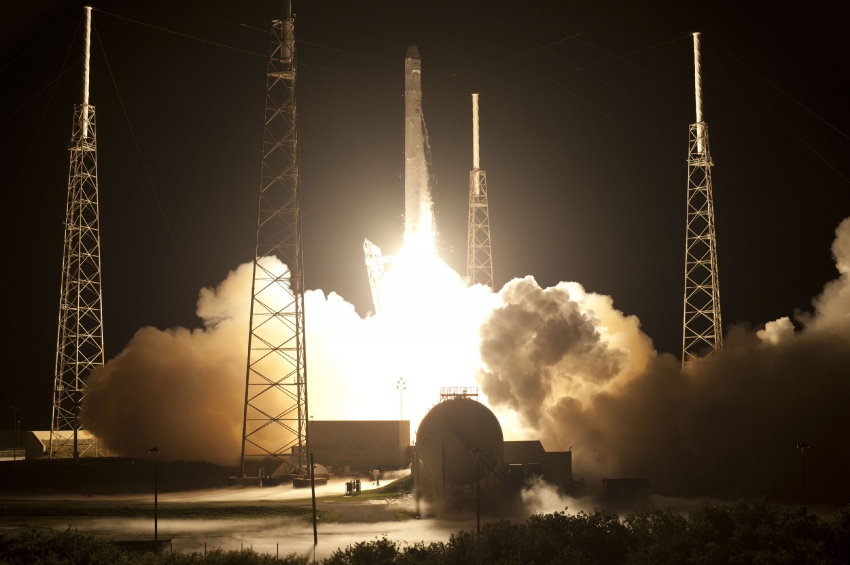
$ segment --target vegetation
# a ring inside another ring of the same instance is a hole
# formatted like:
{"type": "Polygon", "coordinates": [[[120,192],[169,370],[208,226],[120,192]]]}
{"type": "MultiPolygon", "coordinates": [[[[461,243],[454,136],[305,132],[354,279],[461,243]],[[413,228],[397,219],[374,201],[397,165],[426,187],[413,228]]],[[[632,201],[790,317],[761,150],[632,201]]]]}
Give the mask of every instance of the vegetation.
{"type": "Polygon", "coordinates": [[[850,506],[841,509],[830,522],[806,514],[801,507],[782,507],[758,500],[723,504],[705,504],[685,517],[671,510],[643,507],[621,519],[616,513],[600,510],[572,515],[563,512],[535,515],[523,523],[517,524],[502,520],[485,524],[480,534],[463,531],[454,535],[445,543],[402,545],[387,539],[359,543],[336,551],[324,565],[475,565],[482,564],[518,565],[522,564],[581,565],[718,565],[723,564],[746,565],[836,565],[850,563],[850,506]]]}
{"type": "MultiPolygon", "coordinates": [[[[153,493],[154,460],[116,457],[104,458],[94,458],[82,457],[78,465],[71,459],[50,460],[46,459],[26,460],[16,462],[0,462],[0,491],[19,493],[104,494],[153,493]]],[[[160,493],[204,489],[227,488],[229,477],[236,474],[237,469],[204,462],[162,462],[158,462],[158,488],[160,493]]]]}
{"type": "Polygon", "coordinates": [[[413,479],[412,475],[407,475],[384,486],[374,489],[369,493],[379,493],[385,495],[395,495],[401,490],[408,493],[412,492],[413,484],[413,479]]]}
{"type": "MultiPolygon", "coordinates": [[[[836,565],[850,563],[850,506],[840,509],[829,522],[806,514],[802,508],[777,506],[759,500],[720,504],[705,504],[685,517],[671,510],[644,507],[622,518],[615,513],[602,510],[572,515],[563,512],[536,515],[521,524],[502,520],[485,524],[480,534],[464,531],[454,534],[448,542],[407,545],[383,538],[339,549],[323,561],[324,565],[476,565],[480,564],[591,565],[718,565],[722,564],[747,565],[775,564],[836,565]]],[[[133,554],[107,542],[69,530],[51,537],[33,533],[0,536],[0,563],[14,565],[188,564],[241,565],[307,564],[309,559],[293,554],[281,559],[251,551],[217,551],[206,554],[133,554]]]]}
{"type": "MultiPolygon", "coordinates": [[[[129,518],[153,518],[153,504],[92,503],[50,502],[46,503],[18,502],[7,502],[0,509],[0,523],[5,522],[10,518],[20,519],[31,518],[61,518],[80,517],[95,518],[106,517],[129,518]]],[[[188,519],[229,519],[290,517],[303,519],[312,523],[312,508],[306,505],[302,506],[271,504],[231,504],[225,505],[213,503],[206,504],[160,503],[157,514],[161,518],[188,519]]],[[[325,523],[335,521],[339,517],[333,511],[316,510],[320,520],[325,523]]]]}
{"type": "Polygon", "coordinates": [[[252,550],[229,551],[213,550],[205,555],[198,553],[189,554],[169,553],[158,555],[151,553],[137,553],[125,550],[111,543],[95,539],[93,536],[79,533],[73,530],[68,530],[52,536],[45,536],[34,531],[13,535],[0,535],[0,563],[5,565],[185,565],[306,565],[310,562],[307,557],[292,554],[278,559],[270,555],[257,553],[252,550]]]}
{"type": "MultiPolygon", "coordinates": [[[[377,488],[362,491],[360,495],[348,496],[343,494],[320,497],[316,499],[325,502],[334,502],[363,501],[377,499],[384,499],[394,497],[401,491],[408,493],[412,492],[412,477],[408,475],[377,488]]],[[[340,485],[341,490],[343,485],[340,485]]]]}

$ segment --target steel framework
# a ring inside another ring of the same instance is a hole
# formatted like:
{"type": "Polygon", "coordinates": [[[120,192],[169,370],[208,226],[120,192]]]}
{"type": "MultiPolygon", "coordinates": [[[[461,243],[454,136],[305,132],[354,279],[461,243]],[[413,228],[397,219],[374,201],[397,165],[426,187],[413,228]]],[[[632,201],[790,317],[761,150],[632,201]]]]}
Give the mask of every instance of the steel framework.
{"type": "Polygon", "coordinates": [[[485,171],[480,169],[479,144],[479,129],[478,94],[472,94],[473,106],[473,169],[470,173],[468,236],[467,275],[469,285],[480,284],[490,287],[495,292],[490,232],[490,222],[487,185],[485,171]]]}
{"type": "Polygon", "coordinates": [[[366,238],[364,241],[364,248],[365,262],[369,279],[375,313],[380,314],[382,310],[381,293],[381,287],[385,274],[385,263],[389,258],[383,256],[380,248],[366,238]]]}
{"type": "MultiPolygon", "coordinates": [[[[81,403],[86,393],[85,377],[104,362],[97,159],[95,107],[89,104],[89,79],[91,8],[86,6],[86,27],[83,78],[83,104],[75,105],[71,141],[69,145],[70,159],[58,325],[57,346],[54,381],[51,431],[47,456],[51,458],[57,455],[77,454],[78,417],[81,403]]],[[[99,455],[96,444],[83,443],[81,455],[99,455]]]]}
{"type": "Polygon", "coordinates": [[[272,22],[272,35],[267,73],[267,90],[256,247],[250,316],[241,462],[241,474],[273,473],[283,464],[290,473],[302,473],[307,471],[307,370],[304,316],[304,287],[301,206],[298,160],[294,18],[288,12],[284,18],[272,22]],[[284,263],[282,268],[274,256],[284,263]]]}
{"type": "Polygon", "coordinates": [[[682,367],[700,356],[709,355],[722,348],[722,328],[719,292],[719,281],[711,173],[712,161],[709,148],[708,125],[702,120],[701,82],[699,48],[699,33],[694,33],[695,82],[697,123],[691,124],[689,130],[688,178],[685,269],[682,367]]]}

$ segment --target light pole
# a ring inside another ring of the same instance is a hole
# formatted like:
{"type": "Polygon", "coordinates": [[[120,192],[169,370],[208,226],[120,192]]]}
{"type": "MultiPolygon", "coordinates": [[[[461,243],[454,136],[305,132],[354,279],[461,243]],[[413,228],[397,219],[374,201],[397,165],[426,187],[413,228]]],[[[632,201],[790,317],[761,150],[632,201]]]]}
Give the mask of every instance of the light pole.
{"type": "Polygon", "coordinates": [[[474,448],[470,451],[475,454],[476,458],[476,512],[477,532],[480,533],[480,481],[480,456],[481,448],[474,448]]]}
{"type": "Polygon", "coordinates": [[[400,404],[400,422],[403,418],[402,416],[403,414],[403,391],[406,390],[406,383],[403,377],[398,379],[396,388],[399,392],[400,404]]]}
{"type": "Polygon", "coordinates": [[[800,452],[801,456],[801,468],[802,488],[802,492],[804,512],[807,514],[806,486],[805,475],[805,452],[809,449],[809,445],[803,442],[797,443],[797,448],[800,452]]]}
{"type": "Polygon", "coordinates": [[[13,444],[13,461],[16,465],[16,455],[17,451],[18,435],[17,431],[18,427],[18,423],[17,414],[20,408],[11,406],[9,408],[13,413],[13,437],[14,435],[13,444]]]}
{"type": "Polygon", "coordinates": [[[73,393],[74,411],[73,454],[75,464],[79,464],[78,436],[79,424],[79,416],[81,400],[80,391],[76,391],[73,393]]]}
{"type": "Polygon", "coordinates": [[[153,447],[148,451],[154,455],[155,462],[154,469],[154,496],[155,494],[154,503],[154,531],[155,535],[154,542],[154,550],[157,551],[158,535],[158,484],[157,469],[158,457],[157,457],[159,450],[157,447],[153,447]]]}
{"type": "Polygon", "coordinates": [[[315,553],[317,545],[317,513],[316,508],[315,485],[315,466],[312,451],[309,455],[310,467],[311,494],[312,502],[312,515],[313,527],[314,549],[314,563],[315,561],[315,553]]]}

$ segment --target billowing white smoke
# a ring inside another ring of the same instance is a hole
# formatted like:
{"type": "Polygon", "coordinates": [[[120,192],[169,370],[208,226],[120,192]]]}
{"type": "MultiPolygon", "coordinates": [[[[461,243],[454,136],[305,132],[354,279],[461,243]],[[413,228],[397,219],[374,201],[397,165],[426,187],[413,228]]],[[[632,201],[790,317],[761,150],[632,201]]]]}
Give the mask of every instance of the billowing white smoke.
{"type": "MultiPolygon", "coordinates": [[[[416,246],[397,257],[394,268],[386,277],[384,288],[384,314],[363,319],[337,294],[309,290],[305,296],[310,415],[318,419],[398,419],[403,408],[403,418],[412,420],[412,429],[438,399],[440,386],[476,386],[474,378],[478,357],[478,327],[495,305],[495,296],[481,286],[466,288],[461,278],[433,254],[416,246]],[[407,384],[401,399],[395,383],[402,377],[407,384]]],[[[204,328],[159,330],[149,327],[139,330],[121,354],[90,375],[82,422],[114,452],[139,456],[156,444],[165,459],[203,460],[234,465],[240,454],[246,365],[248,324],[252,271],[250,263],[238,267],[215,289],[203,289],[196,309],[204,328]]],[[[274,273],[286,269],[277,259],[266,259],[264,266],[274,273]]]]}
{"type": "MultiPolygon", "coordinates": [[[[754,333],[739,327],[728,332],[723,353],[693,364],[684,375],[674,357],[656,352],[636,317],[617,312],[610,297],[588,293],[575,282],[542,289],[531,277],[510,281],[497,295],[480,286],[466,288],[459,276],[427,249],[408,247],[385,278],[383,314],[362,318],[338,295],[317,290],[305,294],[311,415],[318,419],[390,419],[399,418],[398,378],[405,379],[404,418],[412,420],[412,430],[437,397],[440,386],[481,386],[485,400],[500,416],[508,438],[540,438],[549,450],[574,446],[576,473],[589,476],[649,476],[658,490],[672,494],[776,493],[786,495],[796,487],[796,441],[812,443],[811,464],[821,463],[822,483],[835,490],[833,479],[850,464],[850,437],[840,418],[850,389],[850,219],[839,226],[833,248],[840,274],[814,302],[814,312],[800,318],[801,332],[785,317],[754,333]]],[[[251,267],[245,264],[229,274],[221,286],[201,291],[197,312],[205,326],[199,330],[141,328],[123,352],[89,377],[90,391],[84,405],[84,424],[116,452],[140,455],[156,444],[165,458],[235,463],[240,450],[251,267]]],[[[272,260],[267,266],[273,270],[285,268],[272,260]]]]}
{"type": "Polygon", "coordinates": [[[530,279],[510,282],[500,294],[504,305],[496,309],[482,327],[480,382],[493,408],[509,413],[550,448],[574,445],[577,471],[595,480],[603,477],[648,476],[657,491],[673,495],[737,495],[768,494],[794,500],[799,489],[799,455],[794,447],[802,440],[814,446],[808,455],[810,477],[816,467],[818,478],[809,487],[814,501],[850,500],[850,490],[844,477],[850,465],[850,430],[844,422],[850,385],[850,218],[838,226],[833,251],[840,274],[814,301],[815,312],[798,317],[803,330],[797,331],[788,317],[768,323],[758,333],[736,326],[726,333],[723,352],[691,364],[684,373],[672,355],[656,355],[636,319],[615,313],[606,297],[587,298],[578,286],[563,283],[551,289],[541,289],[530,279]]]}

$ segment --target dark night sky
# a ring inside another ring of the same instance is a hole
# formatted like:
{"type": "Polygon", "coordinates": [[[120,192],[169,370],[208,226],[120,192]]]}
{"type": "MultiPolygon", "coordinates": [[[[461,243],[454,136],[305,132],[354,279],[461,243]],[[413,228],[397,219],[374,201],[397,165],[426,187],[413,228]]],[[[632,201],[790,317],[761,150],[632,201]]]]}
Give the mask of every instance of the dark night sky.
{"type": "MultiPolygon", "coordinates": [[[[850,6],[839,3],[757,2],[688,3],[440,0],[349,2],[296,1],[299,60],[299,128],[304,209],[305,265],[308,287],[338,292],[363,314],[372,306],[361,248],[366,236],[390,253],[399,250],[403,204],[403,58],[408,44],[417,43],[423,58],[424,107],[438,179],[435,194],[443,257],[459,271],[465,267],[466,203],[471,160],[470,91],[482,93],[482,167],[488,170],[496,284],[531,274],[543,285],[577,280],[589,290],[613,296],[618,309],[638,316],[659,350],[677,353],[680,349],[687,127],[694,119],[691,31],[703,31],[704,117],[710,126],[724,322],[757,325],[804,308],[835,273],[829,250],[835,227],[850,211],[850,137],[848,38],[844,29],[850,6]],[[574,34],[580,35],[531,54],[517,55],[574,34]]],[[[120,102],[100,48],[93,52],[91,101],[97,107],[106,358],[116,355],[140,326],[197,326],[194,309],[198,288],[220,282],[228,269],[251,256],[254,241],[269,21],[279,13],[278,2],[156,1],[105,1],[93,18],[120,93],[120,102]],[[129,22],[116,15],[251,52],[246,53],[129,22]],[[136,149],[121,103],[129,118],[143,161],[136,149]]],[[[72,106],[80,101],[80,64],[82,3],[33,1],[6,6],[0,29],[0,145],[0,234],[3,308],[0,329],[0,402],[24,407],[24,428],[49,426],[72,106]],[[68,50],[67,73],[52,88],[68,50]]]]}

